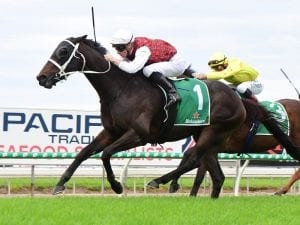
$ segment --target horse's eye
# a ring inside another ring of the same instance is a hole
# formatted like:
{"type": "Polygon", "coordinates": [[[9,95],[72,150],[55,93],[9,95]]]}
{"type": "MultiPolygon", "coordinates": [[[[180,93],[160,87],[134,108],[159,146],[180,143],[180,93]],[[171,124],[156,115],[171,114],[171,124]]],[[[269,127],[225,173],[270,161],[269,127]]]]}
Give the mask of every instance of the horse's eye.
{"type": "Polygon", "coordinates": [[[68,55],[68,51],[67,48],[63,47],[59,49],[57,53],[57,55],[59,58],[63,58],[67,56],[68,55]]]}

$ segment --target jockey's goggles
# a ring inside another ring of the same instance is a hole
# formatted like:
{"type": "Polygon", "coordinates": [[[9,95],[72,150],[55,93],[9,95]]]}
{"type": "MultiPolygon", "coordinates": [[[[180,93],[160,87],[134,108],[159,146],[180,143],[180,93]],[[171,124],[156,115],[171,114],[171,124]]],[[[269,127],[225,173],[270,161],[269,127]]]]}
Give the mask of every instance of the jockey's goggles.
{"type": "Polygon", "coordinates": [[[224,63],[226,59],[226,56],[224,59],[220,60],[212,60],[208,62],[208,64],[210,67],[214,67],[224,63]]]}
{"type": "Polygon", "coordinates": [[[112,45],[114,49],[115,48],[118,52],[123,52],[125,50],[127,45],[125,44],[114,44],[112,45]]]}

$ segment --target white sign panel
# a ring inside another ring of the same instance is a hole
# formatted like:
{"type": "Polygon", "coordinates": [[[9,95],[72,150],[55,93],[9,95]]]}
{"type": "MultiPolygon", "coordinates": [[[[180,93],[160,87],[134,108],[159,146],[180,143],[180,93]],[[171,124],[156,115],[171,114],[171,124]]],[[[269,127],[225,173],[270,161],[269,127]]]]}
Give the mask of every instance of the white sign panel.
{"type": "MultiPolygon", "coordinates": [[[[53,110],[51,109],[31,109],[9,108],[0,108],[0,123],[1,127],[0,132],[0,152],[54,152],[78,152],[92,141],[103,128],[101,121],[100,112],[96,111],[53,110]]],[[[145,152],[182,152],[194,144],[191,137],[179,141],[166,143],[162,145],[152,146],[150,144],[132,149],[128,151],[145,152]]],[[[153,159],[144,159],[142,160],[135,160],[138,161],[153,161],[153,159]]]]}

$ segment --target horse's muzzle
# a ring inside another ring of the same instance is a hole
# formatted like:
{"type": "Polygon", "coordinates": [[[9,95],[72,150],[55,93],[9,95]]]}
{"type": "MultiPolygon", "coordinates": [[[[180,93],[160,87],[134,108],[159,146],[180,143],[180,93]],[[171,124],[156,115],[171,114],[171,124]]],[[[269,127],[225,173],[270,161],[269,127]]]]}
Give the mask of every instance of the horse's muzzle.
{"type": "Polygon", "coordinates": [[[53,78],[55,77],[53,76],[52,76],[41,75],[37,76],[37,79],[39,83],[39,85],[49,89],[51,89],[56,82],[55,82],[53,78]]]}

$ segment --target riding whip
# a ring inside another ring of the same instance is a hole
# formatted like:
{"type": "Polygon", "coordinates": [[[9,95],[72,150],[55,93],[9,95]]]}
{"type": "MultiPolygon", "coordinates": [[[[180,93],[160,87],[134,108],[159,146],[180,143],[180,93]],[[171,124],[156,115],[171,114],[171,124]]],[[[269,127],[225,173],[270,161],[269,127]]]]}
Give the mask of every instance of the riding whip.
{"type": "Polygon", "coordinates": [[[287,74],[286,74],[282,68],[280,70],[283,74],[288,80],[290,83],[294,88],[298,95],[298,99],[300,99],[300,92],[299,91],[292,82],[289,78],[287,74]]]}
{"type": "Polygon", "coordinates": [[[97,42],[96,39],[95,25],[94,14],[94,10],[92,5],[91,9],[92,11],[92,15],[93,29],[94,34],[95,44],[97,42]]]}

